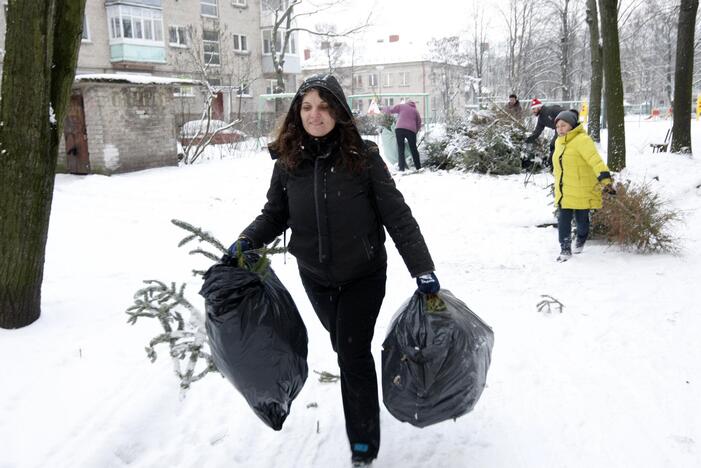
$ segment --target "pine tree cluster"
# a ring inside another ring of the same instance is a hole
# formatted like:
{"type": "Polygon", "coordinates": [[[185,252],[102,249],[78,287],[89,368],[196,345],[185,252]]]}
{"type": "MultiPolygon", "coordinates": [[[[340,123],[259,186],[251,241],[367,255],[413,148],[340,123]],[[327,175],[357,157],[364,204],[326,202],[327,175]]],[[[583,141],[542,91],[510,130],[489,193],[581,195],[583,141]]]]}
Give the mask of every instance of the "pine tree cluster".
{"type": "Polygon", "coordinates": [[[428,155],[425,166],[446,170],[455,169],[486,174],[499,175],[517,174],[521,172],[528,161],[532,161],[536,156],[541,157],[548,154],[548,149],[542,141],[529,146],[524,141],[530,133],[520,121],[514,119],[499,109],[495,108],[467,114],[446,126],[445,134],[437,138],[427,139],[425,146],[428,155]]]}

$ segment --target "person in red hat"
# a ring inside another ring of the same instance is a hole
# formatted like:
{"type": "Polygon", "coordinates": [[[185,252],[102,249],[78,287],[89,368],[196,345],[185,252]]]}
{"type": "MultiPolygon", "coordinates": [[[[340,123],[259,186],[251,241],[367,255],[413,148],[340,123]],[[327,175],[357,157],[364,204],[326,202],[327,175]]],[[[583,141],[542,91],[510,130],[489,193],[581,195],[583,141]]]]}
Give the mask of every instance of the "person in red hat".
{"type": "MultiPolygon", "coordinates": [[[[537,117],[537,124],[532,134],[525,139],[525,143],[533,143],[541,134],[545,127],[555,130],[555,119],[559,113],[563,111],[564,109],[557,105],[544,105],[537,97],[530,100],[530,107],[533,115],[537,117]]],[[[550,152],[547,164],[552,168],[552,156],[554,151],[557,134],[555,131],[550,142],[550,152]]]]}

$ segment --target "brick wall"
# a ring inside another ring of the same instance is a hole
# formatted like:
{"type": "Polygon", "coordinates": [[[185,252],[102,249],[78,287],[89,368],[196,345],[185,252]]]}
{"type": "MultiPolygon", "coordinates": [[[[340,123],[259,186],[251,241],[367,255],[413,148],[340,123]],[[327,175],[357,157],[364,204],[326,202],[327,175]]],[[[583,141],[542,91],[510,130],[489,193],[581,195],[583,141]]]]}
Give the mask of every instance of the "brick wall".
{"type": "MultiPolygon", "coordinates": [[[[172,88],[168,85],[100,83],[90,82],[77,85],[83,97],[91,172],[105,174],[119,173],[158,167],[177,165],[177,157],[175,127],[175,114],[172,88]]],[[[59,168],[65,168],[65,150],[62,144],[59,153],[59,168]]]]}

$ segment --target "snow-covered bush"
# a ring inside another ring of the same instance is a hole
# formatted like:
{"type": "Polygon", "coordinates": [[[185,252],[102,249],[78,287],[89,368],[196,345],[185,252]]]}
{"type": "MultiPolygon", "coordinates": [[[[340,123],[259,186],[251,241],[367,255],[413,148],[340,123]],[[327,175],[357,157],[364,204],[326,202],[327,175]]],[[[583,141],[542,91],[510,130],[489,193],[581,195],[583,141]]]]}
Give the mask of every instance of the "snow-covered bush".
{"type": "Polygon", "coordinates": [[[592,214],[592,237],[605,239],[609,243],[632,248],[642,253],[659,252],[675,252],[679,250],[678,240],[670,231],[671,225],[681,220],[681,212],[667,208],[665,203],[658,194],[653,191],[647,183],[638,185],[628,182],[615,184],[616,195],[604,197],[602,208],[592,214]]]}
{"type": "Polygon", "coordinates": [[[426,141],[425,145],[428,155],[425,165],[439,169],[459,169],[474,172],[498,175],[520,173],[525,161],[531,160],[536,156],[547,155],[548,150],[542,142],[533,147],[526,144],[525,139],[530,133],[521,123],[496,110],[483,110],[468,114],[448,125],[444,134],[426,141]]]}
{"type": "Polygon", "coordinates": [[[379,120],[379,116],[376,115],[360,114],[355,117],[355,121],[359,131],[361,135],[378,135],[380,130],[379,120]]]}

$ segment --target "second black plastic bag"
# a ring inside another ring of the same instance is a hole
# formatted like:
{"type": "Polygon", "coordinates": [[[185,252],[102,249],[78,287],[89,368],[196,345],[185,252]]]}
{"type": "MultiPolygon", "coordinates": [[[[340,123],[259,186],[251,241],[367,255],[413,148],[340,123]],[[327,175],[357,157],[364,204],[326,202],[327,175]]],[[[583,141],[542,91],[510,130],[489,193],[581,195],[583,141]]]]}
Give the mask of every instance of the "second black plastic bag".
{"type": "Polygon", "coordinates": [[[382,374],[383,402],[391,414],[398,419],[418,427],[423,427],[463,415],[472,410],[485,387],[494,339],[493,331],[461,301],[446,289],[442,289],[430,300],[431,308],[427,304],[427,296],[417,291],[399,310],[392,321],[383,345],[382,358],[382,374]]]}
{"type": "MultiPolygon", "coordinates": [[[[291,404],[302,388],[308,375],[307,358],[307,331],[292,297],[269,266],[262,275],[238,266],[236,261],[226,255],[223,260],[208,270],[200,293],[205,299],[206,309],[206,327],[213,359],[218,369],[244,397],[257,416],[273,429],[280,430],[290,411],[291,404]]],[[[245,252],[246,265],[253,266],[260,258],[256,253],[245,252]]]]}

